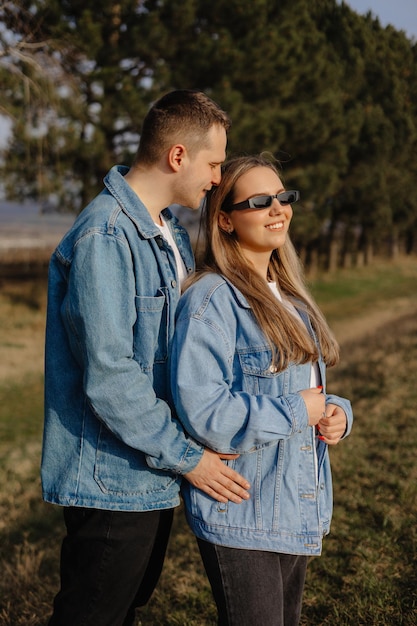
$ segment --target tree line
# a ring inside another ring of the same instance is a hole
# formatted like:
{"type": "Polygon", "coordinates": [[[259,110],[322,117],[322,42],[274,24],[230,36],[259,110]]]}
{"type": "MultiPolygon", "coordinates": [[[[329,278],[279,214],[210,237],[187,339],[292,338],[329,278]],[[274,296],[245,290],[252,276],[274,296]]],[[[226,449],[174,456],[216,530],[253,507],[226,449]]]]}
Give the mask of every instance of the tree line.
{"type": "Polygon", "coordinates": [[[101,187],[104,174],[115,163],[129,164],[137,145],[142,120],[151,102],[173,88],[199,88],[209,94],[229,113],[233,121],[228,144],[228,155],[268,151],[281,161],[285,186],[300,189],[302,201],[296,205],[291,234],[307,265],[338,266],[371,262],[373,255],[411,254],[417,252],[417,43],[390,25],[384,28],[372,13],[360,17],[346,3],[333,0],[101,0],[20,0],[16,2],[0,1],[0,110],[12,120],[12,139],[2,153],[2,182],[10,199],[32,198],[53,202],[59,210],[79,211],[101,187]]]}

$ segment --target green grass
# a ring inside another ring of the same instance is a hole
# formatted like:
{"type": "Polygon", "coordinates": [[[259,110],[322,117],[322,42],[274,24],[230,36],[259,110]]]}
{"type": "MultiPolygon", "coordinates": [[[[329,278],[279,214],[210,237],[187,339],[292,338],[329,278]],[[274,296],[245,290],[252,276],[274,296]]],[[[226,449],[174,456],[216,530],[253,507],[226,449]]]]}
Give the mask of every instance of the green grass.
{"type": "MultiPolygon", "coordinates": [[[[343,362],[328,372],[331,391],[351,398],[355,415],[354,430],[348,439],[330,450],[334,477],[335,507],[331,534],[326,538],[322,557],[311,559],[308,571],[301,626],[415,626],[417,622],[417,435],[417,338],[416,261],[402,266],[343,271],[336,276],[319,279],[314,286],[316,295],[325,310],[329,307],[336,319],[349,321],[353,310],[371,312],[376,302],[387,308],[405,298],[416,305],[413,312],[402,313],[382,327],[370,328],[360,339],[343,343],[343,362]]],[[[58,585],[59,549],[63,527],[59,508],[44,504],[40,496],[39,471],[42,422],[42,378],[40,374],[0,386],[0,571],[0,626],[44,626],[58,585]]],[[[161,581],[148,606],[137,613],[143,626],[215,626],[216,612],[194,539],[186,526],[182,512],[178,510],[161,581]]]]}
{"type": "Polygon", "coordinates": [[[316,299],[320,304],[329,321],[343,320],[352,315],[359,316],[385,305],[396,299],[414,299],[417,303],[417,261],[414,257],[394,263],[385,263],[372,266],[338,271],[331,274],[325,274],[310,281],[310,287],[316,299]]]}
{"type": "Polygon", "coordinates": [[[415,418],[417,403],[417,388],[414,374],[417,370],[417,318],[415,314],[399,319],[394,328],[389,325],[367,338],[365,345],[352,343],[344,351],[350,356],[330,377],[332,389],[353,399],[356,420],[352,436],[331,452],[335,486],[335,509],[331,536],[325,540],[323,556],[312,561],[306,591],[305,624],[338,624],[417,625],[417,466],[415,462],[415,450],[417,442],[417,424],[415,418]]]}
{"type": "Polygon", "coordinates": [[[33,438],[37,438],[41,429],[42,422],[43,402],[43,378],[40,374],[36,376],[28,376],[25,381],[21,382],[14,381],[0,385],[0,445],[11,444],[21,444],[33,438]]]}

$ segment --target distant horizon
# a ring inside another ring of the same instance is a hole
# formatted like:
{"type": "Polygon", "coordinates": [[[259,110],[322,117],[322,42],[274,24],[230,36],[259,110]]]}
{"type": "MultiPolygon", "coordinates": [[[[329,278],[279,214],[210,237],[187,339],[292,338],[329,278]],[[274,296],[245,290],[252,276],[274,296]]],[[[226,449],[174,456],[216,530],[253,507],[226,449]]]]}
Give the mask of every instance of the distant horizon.
{"type": "Polygon", "coordinates": [[[40,209],[41,205],[31,200],[23,202],[17,202],[6,200],[0,200],[0,250],[32,248],[55,247],[63,236],[71,226],[76,218],[76,214],[52,212],[42,213],[40,209]]]}
{"type": "Polygon", "coordinates": [[[2,197],[0,200],[0,223],[16,217],[19,222],[23,216],[30,218],[40,216],[44,217],[48,215],[60,216],[74,219],[75,213],[68,211],[65,212],[53,210],[53,207],[42,210],[42,207],[45,206],[45,201],[36,201],[29,198],[22,201],[17,201],[2,197]],[[19,214],[16,214],[16,210],[18,210],[19,214]]]}

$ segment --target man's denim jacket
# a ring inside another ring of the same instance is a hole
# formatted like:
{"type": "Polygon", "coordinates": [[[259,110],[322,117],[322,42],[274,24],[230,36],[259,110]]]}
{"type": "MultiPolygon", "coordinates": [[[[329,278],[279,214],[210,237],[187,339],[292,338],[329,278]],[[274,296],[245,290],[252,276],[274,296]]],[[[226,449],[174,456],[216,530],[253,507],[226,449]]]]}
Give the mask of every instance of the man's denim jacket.
{"type": "MultiPolygon", "coordinates": [[[[184,481],[183,488],[187,517],[191,528],[197,536],[209,542],[232,547],[311,555],[320,554],[323,536],[329,532],[332,513],[332,484],[327,444],[317,439],[314,428],[309,426],[307,410],[299,391],[310,387],[311,364],[293,364],[279,374],[271,364],[271,350],[242,294],[221,276],[210,274],[203,277],[184,293],[177,310],[177,322],[172,353],[173,393],[178,415],[188,432],[201,443],[219,452],[240,454],[237,460],[227,462],[251,483],[251,499],[240,504],[216,502],[184,481]]],[[[349,400],[333,395],[326,395],[326,403],[333,403],[343,408],[348,420],[345,436],[350,432],[353,417],[349,400]]],[[[320,358],[319,365],[322,383],[325,392],[325,364],[320,358]]],[[[313,330],[305,313],[298,310],[313,337],[313,330]]]]}
{"type": "MultiPolygon", "coordinates": [[[[104,178],[105,188],[78,217],[51,257],[49,274],[45,369],[45,423],[41,474],[44,500],[62,505],[136,511],[169,508],[179,504],[180,475],[192,470],[201,458],[202,448],[186,436],[178,422],[171,416],[168,364],[179,292],[174,255],[144,206],[123,178],[128,168],[116,166],[104,178]]],[[[164,214],[171,228],[188,271],[195,269],[188,235],[167,209],[164,214]]]]}

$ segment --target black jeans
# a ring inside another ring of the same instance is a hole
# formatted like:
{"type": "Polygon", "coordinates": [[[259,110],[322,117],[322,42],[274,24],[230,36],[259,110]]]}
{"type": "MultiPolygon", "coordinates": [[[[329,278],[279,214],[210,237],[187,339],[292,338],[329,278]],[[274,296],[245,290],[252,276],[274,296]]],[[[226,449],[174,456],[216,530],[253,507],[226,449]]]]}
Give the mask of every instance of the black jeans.
{"type": "Polygon", "coordinates": [[[295,626],[299,624],[307,563],[308,557],[261,551],[230,548],[212,544],[198,539],[199,548],[217,607],[219,626],[295,626]]]}
{"type": "Polygon", "coordinates": [[[54,601],[54,610],[48,626],[132,626],[135,618],[135,607],[144,605],[149,599],[158,581],[162,568],[173,518],[173,510],[141,512],[125,512],[72,507],[63,509],[67,532],[62,544],[61,557],[61,588],[54,601]]]}

